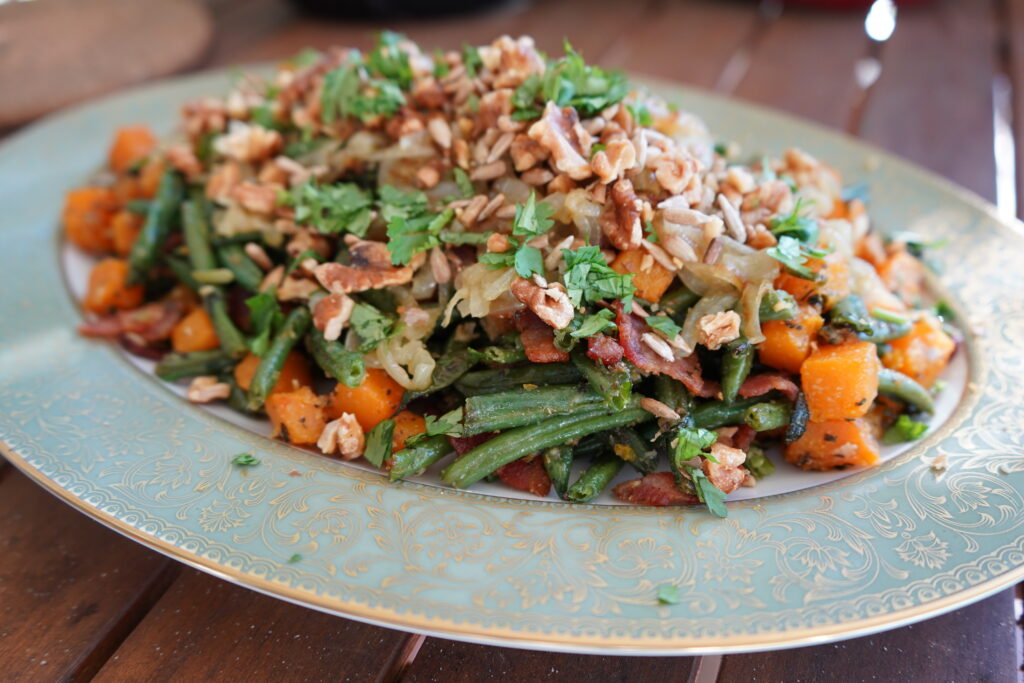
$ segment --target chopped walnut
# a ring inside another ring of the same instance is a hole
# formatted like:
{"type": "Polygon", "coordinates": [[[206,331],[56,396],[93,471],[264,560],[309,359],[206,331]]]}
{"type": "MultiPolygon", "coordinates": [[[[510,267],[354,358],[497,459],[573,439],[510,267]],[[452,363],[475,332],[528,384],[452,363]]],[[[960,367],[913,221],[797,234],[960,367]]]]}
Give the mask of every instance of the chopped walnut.
{"type": "Polygon", "coordinates": [[[576,188],[576,184],[566,173],[560,173],[548,183],[547,189],[549,193],[556,193],[567,194],[571,191],[576,188]]]}
{"type": "Polygon", "coordinates": [[[309,228],[302,227],[292,232],[292,236],[285,247],[287,254],[293,258],[306,251],[313,251],[320,255],[322,258],[326,258],[332,254],[332,250],[331,243],[322,235],[309,228]]]}
{"type": "Polygon", "coordinates": [[[360,239],[349,235],[346,241],[350,244],[351,265],[345,265],[335,262],[322,263],[314,271],[317,280],[329,291],[335,293],[350,293],[405,284],[411,281],[414,269],[410,266],[392,266],[390,253],[384,243],[360,239]]]}
{"type": "Polygon", "coordinates": [[[711,446],[711,454],[718,462],[714,462],[709,459],[704,460],[702,468],[710,483],[726,494],[731,493],[745,483],[748,472],[742,465],[746,458],[744,451],[717,442],[711,446]]]}
{"type": "Polygon", "coordinates": [[[207,403],[216,400],[229,398],[231,391],[230,385],[224,382],[220,382],[216,376],[197,376],[192,381],[186,392],[186,397],[190,402],[197,403],[207,403]]]}
{"type": "Polygon", "coordinates": [[[245,209],[254,213],[269,215],[274,212],[277,202],[277,188],[269,185],[261,185],[248,181],[243,181],[232,189],[230,196],[234,199],[245,209]]]}
{"type": "Polygon", "coordinates": [[[729,467],[737,467],[743,464],[746,459],[746,454],[743,450],[729,446],[720,442],[715,442],[710,449],[711,455],[715,457],[722,466],[729,467]]]}
{"type": "Polygon", "coordinates": [[[323,332],[324,338],[328,341],[334,341],[339,338],[344,327],[347,323],[354,307],[354,300],[342,293],[332,293],[319,300],[313,308],[313,323],[315,327],[323,332]]]}
{"type": "Polygon", "coordinates": [[[287,301],[306,300],[315,292],[319,290],[320,288],[316,281],[303,277],[298,276],[295,272],[285,278],[278,288],[276,294],[278,300],[283,301],[287,301]]]}
{"type": "Polygon", "coordinates": [[[340,417],[326,424],[317,442],[317,446],[323,454],[332,455],[338,452],[344,460],[352,460],[362,455],[365,447],[365,436],[362,428],[354,415],[350,413],[342,413],[340,417]]]}
{"type": "Polygon", "coordinates": [[[277,152],[281,148],[283,140],[279,132],[267,129],[255,124],[249,124],[237,121],[232,121],[227,134],[217,137],[214,141],[214,149],[220,154],[240,162],[248,162],[259,161],[269,157],[277,152]]]}
{"type": "Polygon", "coordinates": [[[428,77],[417,80],[414,84],[411,93],[413,99],[418,106],[424,109],[441,109],[445,103],[445,95],[443,90],[437,80],[432,77],[428,77]]]}
{"type": "Polygon", "coordinates": [[[481,56],[487,55],[484,62],[491,61],[497,62],[488,66],[495,73],[494,86],[500,88],[515,88],[533,74],[538,74],[544,71],[544,63],[534,44],[533,37],[523,36],[517,39],[513,39],[508,36],[502,36],[492,43],[491,49],[497,52],[498,59],[494,60],[492,52],[488,55],[488,49],[481,50],[481,56]]]}
{"type": "Polygon", "coordinates": [[[725,344],[738,338],[741,320],[739,314],[731,310],[702,316],[697,323],[697,341],[710,350],[716,350],[725,344]]]}
{"type": "Polygon", "coordinates": [[[533,168],[539,163],[548,158],[548,153],[546,149],[526,134],[518,134],[514,138],[509,150],[516,172],[523,172],[533,168]]]}
{"type": "Polygon", "coordinates": [[[758,188],[757,197],[758,206],[762,207],[769,210],[774,213],[789,213],[793,207],[792,191],[788,184],[780,180],[771,180],[764,183],[758,188]]]}
{"type": "Polygon", "coordinates": [[[608,142],[606,148],[593,155],[590,163],[593,170],[603,184],[607,184],[624,175],[626,171],[634,167],[636,163],[636,151],[632,143],[626,139],[619,139],[608,142]]]}
{"type": "Polygon", "coordinates": [[[611,188],[611,202],[606,204],[599,219],[600,227],[611,243],[621,251],[639,248],[643,235],[640,218],[642,207],[642,202],[636,194],[630,181],[625,178],[616,182],[611,188]]]}
{"type": "Polygon", "coordinates": [[[543,287],[535,282],[523,278],[519,278],[511,284],[511,291],[515,298],[527,306],[542,320],[554,329],[563,329],[570,324],[574,316],[574,310],[563,285],[559,283],[550,283],[543,287]]]}
{"type": "Polygon", "coordinates": [[[437,185],[441,179],[441,175],[437,168],[427,165],[419,168],[416,173],[416,178],[418,186],[424,189],[430,189],[437,185]]]}
{"type": "Polygon", "coordinates": [[[166,158],[171,165],[190,180],[194,180],[203,173],[202,165],[190,145],[184,144],[176,144],[168,147],[166,151],[166,158]]]}
{"type": "Polygon", "coordinates": [[[227,115],[224,103],[214,98],[205,98],[188,102],[182,107],[182,115],[185,131],[192,140],[197,140],[207,133],[221,133],[227,124],[227,115]]]}
{"type": "Polygon", "coordinates": [[[691,203],[699,199],[701,187],[700,164],[696,158],[679,152],[665,153],[658,156],[654,163],[655,177],[659,184],[671,194],[676,195],[684,194],[691,203]]]}
{"type": "Polygon", "coordinates": [[[550,153],[554,168],[568,175],[575,180],[583,180],[593,173],[587,160],[591,146],[591,136],[581,126],[575,109],[569,107],[560,108],[553,102],[549,100],[541,118],[531,126],[528,132],[529,137],[538,142],[550,153]]]}
{"type": "Polygon", "coordinates": [[[744,168],[737,166],[732,166],[727,169],[725,176],[725,181],[741,194],[746,194],[751,192],[757,187],[756,182],[752,174],[744,168]]]}
{"type": "Polygon", "coordinates": [[[233,190],[242,180],[242,172],[240,164],[234,161],[228,161],[217,167],[210,175],[205,188],[207,198],[223,203],[230,198],[233,190]]]}

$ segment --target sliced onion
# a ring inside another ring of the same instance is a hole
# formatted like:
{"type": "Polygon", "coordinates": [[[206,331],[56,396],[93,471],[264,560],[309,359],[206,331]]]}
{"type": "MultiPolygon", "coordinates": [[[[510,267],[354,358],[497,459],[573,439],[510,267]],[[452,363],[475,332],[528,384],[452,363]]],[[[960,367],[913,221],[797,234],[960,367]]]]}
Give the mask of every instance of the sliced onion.
{"type": "Polygon", "coordinates": [[[685,264],[680,271],[680,277],[689,289],[702,296],[725,293],[737,296],[743,287],[743,281],[722,264],[708,264],[700,262],[690,262],[685,264]]]}
{"type": "Polygon", "coordinates": [[[518,204],[525,203],[529,198],[532,188],[521,180],[513,176],[504,176],[494,181],[494,189],[504,195],[508,203],[518,204]]]}
{"type": "Polygon", "coordinates": [[[753,283],[768,279],[773,280],[777,277],[780,271],[779,263],[764,251],[752,248],[723,235],[719,237],[722,245],[722,252],[719,262],[746,283],[753,283]]]}
{"type": "Polygon", "coordinates": [[[407,339],[402,336],[396,336],[381,342],[377,349],[377,356],[384,370],[397,382],[407,390],[424,390],[430,385],[436,362],[422,341],[407,339]]]}
{"type": "Polygon", "coordinates": [[[686,345],[692,348],[696,348],[697,342],[697,322],[706,315],[722,312],[731,308],[739,298],[733,293],[718,293],[705,296],[696,303],[688,312],[681,334],[686,345]]]}
{"type": "Polygon", "coordinates": [[[854,248],[853,225],[846,219],[832,219],[820,221],[820,236],[822,244],[849,259],[854,255],[854,248]]]}
{"type": "Polygon", "coordinates": [[[764,295],[773,288],[772,280],[763,280],[757,283],[750,283],[745,286],[741,296],[742,334],[750,343],[758,344],[766,340],[761,328],[759,313],[760,305],[764,295]]]}

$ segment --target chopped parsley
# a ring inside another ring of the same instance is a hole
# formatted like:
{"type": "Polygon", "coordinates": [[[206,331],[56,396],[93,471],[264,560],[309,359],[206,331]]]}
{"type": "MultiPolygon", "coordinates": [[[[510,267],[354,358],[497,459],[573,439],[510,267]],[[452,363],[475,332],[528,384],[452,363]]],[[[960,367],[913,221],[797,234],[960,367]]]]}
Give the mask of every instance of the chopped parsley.
{"type": "Polygon", "coordinates": [[[929,427],[926,423],[918,422],[912,419],[907,414],[902,414],[897,419],[884,433],[882,440],[885,444],[893,444],[905,442],[914,441],[922,437],[929,427]]]}
{"type": "Polygon", "coordinates": [[[379,34],[377,43],[373,51],[368,55],[367,66],[371,71],[390,81],[396,82],[401,89],[408,90],[413,80],[413,74],[408,55],[398,46],[399,42],[407,40],[404,35],[392,31],[384,30],[379,34]]]}
{"type": "Polygon", "coordinates": [[[628,92],[629,88],[625,75],[617,71],[605,71],[599,67],[587,65],[580,54],[566,41],[564,45],[565,54],[561,59],[549,62],[542,76],[534,75],[525,80],[515,91],[512,99],[514,120],[524,120],[540,116],[543,104],[552,100],[558,107],[573,106],[581,117],[593,116],[602,110],[622,100],[628,92]]]}
{"type": "Polygon", "coordinates": [[[634,119],[640,126],[647,127],[652,126],[654,122],[653,117],[646,106],[642,103],[637,105],[627,105],[627,107],[634,119]]]}
{"type": "Polygon", "coordinates": [[[318,252],[312,249],[306,249],[295,256],[287,267],[285,273],[286,278],[287,277],[307,259],[311,258],[319,262],[322,262],[323,258],[318,252]]]}
{"type": "Polygon", "coordinates": [[[952,322],[956,320],[956,315],[951,305],[946,300],[939,300],[935,305],[935,314],[945,321],[952,322]]]}
{"type": "Polygon", "coordinates": [[[321,59],[322,53],[314,48],[306,47],[294,56],[284,62],[296,69],[302,69],[313,65],[321,59]]]}
{"type": "Polygon", "coordinates": [[[680,603],[680,594],[679,587],[674,584],[666,584],[659,587],[657,593],[657,599],[660,604],[674,605],[680,603]]]}
{"type": "Polygon", "coordinates": [[[294,564],[302,560],[303,556],[299,553],[295,553],[288,558],[287,562],[290,564],[294,564]]]}
{"type": "Polygon", "coordinates": [[[421,433],[408,438],[405,443],[406,447],[415,445],[431,437],[443,435],[448,436],[460,436],[462,432],[461,422],[463,413],[461,407],[444,415],[439,418],[433,415],[425,415],[425,431],[421,433]]]}
{"type": "Polygon", "coordinates": [[[684,467],[683,463],[690,461],[699,456],[706,456],[704,449],[708,448],[717,441],[717,433],[703,428],[683,426],[677,430],[672,453],[672,462],[677,467],[684,467]]]}
{"type": "Polygon", "coordinates": [[[535,192],[531,192],[530,196],[525,204],[517,205],[513,225],[513,235],[533,237],[546,233],[554,223],[550,218],[554,210],[551,206],[543,202],[537,203],[535,192]]]}
{"type": "Polygon", "coordinates": [[[725,494],[709,481],[701,468],[686,464],[699,456],[704,457],[711,461],[716,462],[712,455],[703,451],[717,441],[716,432],[701,428],[681,426],[677,430],[670,457],[670,464],[676,475],[677,486],[684,487],[688,481],[698,499],[706,505],[712,514],[721,517],[727,517],[727,511],[724,505],[725,494]]]}
{"type": "Polygon", "coordinates": [[[467,73],[470,78],[475,78],[478,74],[483,65],[482,59],[477,48],[467,44],[464,44],[462,52],[462,61],[467,73]]]}
{"type": "Polygon", "coordinates": [[[250,320],[254,334],[249,340],[249,349],[255,355],[261,357],[265,354],[269,346],[270,340],[285,320],[275,293],[275,289],[271,288],[244,301],[250,312],[250,320]]]}
{"type": "Polygon", "coordinates": [[[659,243],[659,237],[651,221],[647,220],[644,224],[644,229],[645,237],[649,242],[654,243],[659,243]]]}
{"type": "Polygon", "coordinates": [[[607,145],[601,143],[597,143],[592,145],[590,152],[590,157],[593,158],[598,152],[603,151],[607,149],[607,145]]]}
{"type": "Polygon", "coordinates": [[[777,236],[788,235],[804,243],[813,245],[817,243],[819,234],[818,224],[815,219],[800,215],[803,201],[798,199],[791,213],[786,216],[771,218],[770,227],[772,233],[777,236]]]}
{"type": "Polygon", "coordinates": [[[474,196],[476,192],[472,182],[467,173],[461,167],[455,167],[453,173],[456,184],[463,198],[470,198],[474,196]]]}
{"type": "Polygon", "coordinates": [[[518,274],[522,277],[529,278],[535,274],[544,276],[544,262],[542,253],[538,248],[527,245],[522,245],[515,253],[513,262],[513,266],[518,274]]]}
{"type": "Polygon", "coordinates": [[[455,216],[454,210],[447,209],[439,213],[433,212],[429,207],[426,196],[421,192],[403,192],[391,186],[383,186],[380,191],[381,197],[380,209],[381,215],[387,223],[388,247],[394,265],[408,265],[416,254],[430,249],[441,244],[440,232],[455,216]]]}
{"type": "Polygon", "coordinates": [[[366,353],[374,349],[396,331],[395,321],[370,304],[359,302],[354,305],[350,318],[350,324],[362,343],[358,350],[362,353],[366,353]]]}
{"type": "Polygon", "coordinates": [[[434,64],[433,73],[434,78],[439,79],[446,77],[450,72],[450,66],[447,62],[443,53],[440,48],[436,48],[433,57],[434,64]]]}
{"type": "Polygon", "coordinates": [[[330,125],[339,118],[354,117],[365,121],[375,116],[391,116],[406,102],[399,83],[385,79],[369,78],[364,81],[356,64],[347,64],[339,67],[329,72],[325,77],[321,97],[321,118],[324,124],[330,125]]]}
{"type": "Polygon", "coordinates": [[[396,425],[394,419],[386,419],[374,426],[366,435],[363,457],[372,464],[379,467],[391,456],[393,448],[393,438],[396,425]]]}
{"type": "Polygon", "coordinates": [[[779,237],[777,245],[766,250],[767,254],[778,261],[794,276],[813,281],[817,278],[817,274],[806,265],[808,258],[821,258],[827,255],[826,251],[805,245],[793,236],[785,235],[779,237]]]}
{"type": "Polygon", "coordinates": [[[280,204],[295,207],[295,221],[299,224],[312,226],[322,234],[336,234],[346,231],[364,238],[373,218],[372,201],[370,194],[352,183],[341,183],[326,185],[317,185],[312,179],[300,185],[294,188],[288,193],[282,193],[278,200],[280,204]]]}
{"type": "Polygon", "coordinates": [[[615,316],[612,310],[608,309],[600,309],[596,313],[583,317],[577,316],[574,320],[571,326],[576,328],[570,333],[571,337],[578,339],[590,337],[610,329],[615,329],[616,325],[613,321],[615,316]]]}
{"type": "Polygon", "coordinates": [[[232,458],[231,463],[236,466],[241,467],[250,467],[259,465],[261,461],[250,453],[239,453],[232,458]]]}
{"type": "Polygon", "coordinates": [[[490,252],[481,256],[481,261],[493,267],[513,267],[521,277],[529,278],[534,274],[544,275],[544,262],[542,252],[537,248],[524,243],[530,239],[546,233],[554,223],[550,218],[554,208],[543,202],[536,202],[536,193],[532,192],[526,203],[517,205],[513,225],[513,236],[523,238],[521,242],[513,237],[509,237],[511,248],[501,253],[490,252]]]}
{"type": "Polygon", "coordinates": [[[690,467],[686,467],[685,469],[693,484],[694,490],[698,499],[706,505],[710,513],[721,518],[727,517],[727,509],[724,504],[726,494],[712,484],[701,469],[690,467]]]}
{"type": "Polygon", "coordinates": [[[630,310],[635,290],[633,283],[633,273],[621,274],[612,269],[605,261],[598,246],[582,246],[576,250],[564,249],[563,254],[567,268],[563,278],[569,298],[574,307],[585,303],[593,303],[605,299],[621,299],[626,309],[630,310]]]}
{"type": "Polygon", "coordinates": [[[682,332],[682,328],[666,315],[659,315],[655,316],[650,316],[646,318],[647,324],[663,336],[669,339],[673,339],[682,332]]]}

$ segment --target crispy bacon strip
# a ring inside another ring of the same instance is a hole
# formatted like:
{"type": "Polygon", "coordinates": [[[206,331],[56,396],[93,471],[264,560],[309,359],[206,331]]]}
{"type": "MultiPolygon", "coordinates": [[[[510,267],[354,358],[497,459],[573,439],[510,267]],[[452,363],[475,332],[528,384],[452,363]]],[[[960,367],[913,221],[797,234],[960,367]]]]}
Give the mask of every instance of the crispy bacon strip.
{"type": "Polygon", "coordinates": [[[569,360],[569,354],[559,349],[554,346],[554,334],[552,328],[545,323],[534,313],[528,310],[516,312],[515,323],[521,334],[521,338],[526,356],[532,363],[540,363],[563,362],[569,360]]]}
{"type": "Polygon", "coordinates": [[[166,340],[183,314],[183,308],[178,301],[162,301],[147,304],[132,310],[122,311],[87,322],[79,326],[79,332],[85,336],[100,337],[116,337],[122,335],[130,335],[137,342],[150,343],[166,340]]]}
{"type": "Polygon", "coordinates": [[[674,475],[670,472],[655,472],[646,476],[620,484],[613,489],[614,494],[620,499],[626,502],[638,505],[662,506],[679,505],[693,505],[699,502],[696,496],[679,490],[676,486],[674,475]]]}
{"type": "Polygon", "coordinates": [[[643,319],[632,313],[625,313],[621,302],[616,302],[616,323],[618,327],[619,343],[623,348],[625,357],[642,371],[657,374],[665,374],[683,383],[689,391],[695,395],[707,398],[717,396],[721,388],[717,382],[703,379],[699,361],[695,353],[685,358],[669,361],[656,353],[642,341],[642,335],[650,331],[643,319]]]}
{"type": "Polygon", "coordinates": [[[515,489],[526,491],[540,497],[548,496],[551,486],[551,480],[544,467],[541,458],[532,456],[527,456],[507,464],[497,469],[496,473],[501,481],[515,489]]]}
{"type": "Polygon", "coordinates": [[[741,386],[738,392],[740,396],[745,398],[763,395],[773,390],[781,391],[790,401],[795,401],[799,393],[799,386],[785,375],[780,373],[765,373],[748,377],[741,386]]]}
{"type": "Polygon", "coordinates": [[[474,448],[497,436],[498,432],[486,432],[481,434],[465,437],[461,437],[447,436],[455,452],[460,456],[468,452],[474,448]]]}
{"type": "Polygon", "coordinates": [[[622,346],[613,338],[603,334],[597,334],[588,338],[587,356],[606,365],[613,365],[619,362],[622,358],[624,352],[622,346]]]}

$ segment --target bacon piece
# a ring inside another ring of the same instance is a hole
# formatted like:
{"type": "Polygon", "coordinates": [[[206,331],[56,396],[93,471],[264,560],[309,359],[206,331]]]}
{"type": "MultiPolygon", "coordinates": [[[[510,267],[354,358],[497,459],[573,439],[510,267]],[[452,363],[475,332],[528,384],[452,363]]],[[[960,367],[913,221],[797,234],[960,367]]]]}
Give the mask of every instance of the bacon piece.
{"type": "Polygon", "coordinates": [[[773,390],[781,391],[790,401],[795,401],[799,393],[799,386],[786,376],[780,373],[765,373],[748,377],[741,386],[738,392],[740,396],[745,398],[763,395],[773,390]]]}
{"type": "Polygon", "coordinates": [[[486,432],[481,434],[465,437],[461,437],[447,436],[455,452],[460,456],[468,452],[476,447],[497,436],[498,432],[486,432]]]}
{"type": "Polygon", "coordinates": [[[569,360],[569,354],[555,347],[553,330],[534,313],[528,310],[516,312],[515,320],[516,326],[521,334],[521,338],[526,356],[532,363],[540,363],[563,362],[569,360]]]}
{"type": "Polygon", "coordinates": [[[547,497],[551,487],[551,481],[540,457],[527,456],[507,464],[497,469],[496,474],[502,482],[516,489],[526,491],[540,497],[547,497]]]}
{"type": "Polygon", "coordinates": [[[588,346],[586,355],[595,361],[599,361],[606,365],[613,365],[617,363],[622,359],[624,351],[617,341],[611,337],[603,334],[597,334],[588,338],[588,346]]]}
{"type": "Polygon", "coordinates": [[[150,303],[132,310],[122,311],[79,325],[79,332],[85,336],[100,337],[116,337],[122,335],[129,335],[137,347],[169,338],[172,330],[182,316],[183,308],[179,301],[163,301],[150,303]]]}
{"type": "Polygon", "coordinates": [[[741,424],[732,438],[732,446],[743,451],[747,451],[757,434],[755,430],[748,425],[741,424]]]}
{"type": "Polygon", "coordinates": [[[642,335],[650,331],[643,319],[632,313],[625,313],[621,302],[616,302],[616,323],[618,327],[619,342],[623,349],[625,357],[642,371],[657,374],[665,374],[681,382],[691,393],[705,398],[717,396],[721,388],[717,382],[703,379],[698,357],[694,354],[684,358],[669,361],[657,354],[643,342],[642,335]]]}
{"type": "Polygon", "coordinates": [[[670,472],[655,472],[646,476],[620,484],[613,489],[614,494],[620,499],[626,502],[638,505],[662,506],[677,505],[693,505],[699,502],[696,496],[682,491],[676,487],[674,475],[670,472]]]}

